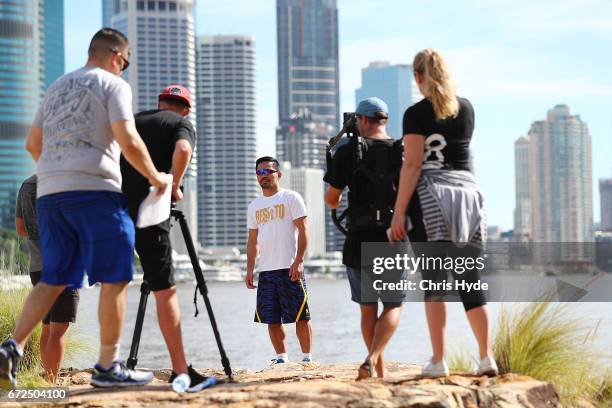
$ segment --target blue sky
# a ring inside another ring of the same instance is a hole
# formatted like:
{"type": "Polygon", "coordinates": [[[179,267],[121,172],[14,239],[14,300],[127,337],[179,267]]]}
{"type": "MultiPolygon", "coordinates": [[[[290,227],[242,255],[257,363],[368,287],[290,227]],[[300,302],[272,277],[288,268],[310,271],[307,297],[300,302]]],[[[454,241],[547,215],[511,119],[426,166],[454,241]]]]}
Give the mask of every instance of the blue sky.
{"type": "MultiPolygon", "coordinates": [[[[476,176],[485,196],[490,225],[511,229],[514,204],[514,166],[513,143],[518,137],[527,133],[532,122],[545,118],[547,110],[560,103],[566,104],[589,125],[593,146],[593,204],[595,221],[601,219],[597,179],[612,176],[612,3],[608,0],[495,0],[428,1],[398,0],[339,0],[340,82],[342,111],[354,110],[354,91],[360,84],[361,68],[376,60],[387,60],[393,63],[410,63],[418,49],[436,47],[446,56],[454,74],[459,94],[472,100],[476,113],[476,129],[472,145],[475,158],[476,176]]],[[[257,57],[257,90],[258,150],[262,153],[274,153],[275,127],[277,123],[275,0],[197,0],[196,28],[197,34],[247,34],[255,36],[257,57]]],[[[65,0],[66,38],[66,70],[73,70],[84,63],[89,40],[101,24],[101,6],[98,0],[65,0]]]]}

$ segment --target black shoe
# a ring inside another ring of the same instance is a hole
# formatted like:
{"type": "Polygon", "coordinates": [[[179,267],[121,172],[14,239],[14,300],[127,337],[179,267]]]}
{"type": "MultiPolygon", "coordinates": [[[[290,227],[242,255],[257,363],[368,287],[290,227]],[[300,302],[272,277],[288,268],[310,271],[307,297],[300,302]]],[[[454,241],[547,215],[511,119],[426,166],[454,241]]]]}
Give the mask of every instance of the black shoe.
{"type": "MultiPolygon", "coordinates": [[[[214,385],[217,384],[217,380],[214,376],[210,377],[203,376],[200,374],[190,365],[188,368],[188,373],[190,377],[190,386],[187,390],[187,392],[196,392],[214,385]]],[[[167,383],[172,383],[178,375],[173,371],[167,383]]]]}
{"type": "Polygon", "coordinates": [[[16,387],[16,378],[19,366],[19,363],[23,355],[19,350],[17,343],[14,340],[10,339],[0,345],[0,388],[8,389],[16,387]]]}
{"type": "Polygon", "coordinates": [[[94,372],[91,378],[91,385],[95,387],[117,387],[142,386],[151,382],[154,378],[153,373],[133,370],[127,368],[124,362],[115,361],[110,368],[106,369],[102,368],[98,363],[94,367],[94,372]]]}

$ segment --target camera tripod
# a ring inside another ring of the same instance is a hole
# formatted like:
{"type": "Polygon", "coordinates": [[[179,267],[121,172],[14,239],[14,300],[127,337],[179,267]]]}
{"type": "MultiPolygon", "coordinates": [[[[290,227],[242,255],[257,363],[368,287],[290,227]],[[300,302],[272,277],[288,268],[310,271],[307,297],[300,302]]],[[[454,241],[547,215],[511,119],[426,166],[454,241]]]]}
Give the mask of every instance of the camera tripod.
{"type": "MultiPolygon", "coordinates": [[[[181,230],[189,255],[193,268],[197,284],[194,296],[194,303],[196,307],[196,317],[198,313],[197,304],[197,291],[199,291],[204,300],[215,338],[221,357],[221,362],[225,373],[231,382],[233,378],[229,360],[225,352],[218,329],[216,321],[208,295],[208,289],[205,281],[203,275],[187,223],[183,212],[173,208],[171,214],[179,223],[181,230]]],[[[147,303],[150,290],[146,281],[142,282],[140,290],[141,294],[136,322],[131,345],[129,357],[127,361],[127,367],[131,369],[135,368],[137,364],[137,357],[147,303]]]]}

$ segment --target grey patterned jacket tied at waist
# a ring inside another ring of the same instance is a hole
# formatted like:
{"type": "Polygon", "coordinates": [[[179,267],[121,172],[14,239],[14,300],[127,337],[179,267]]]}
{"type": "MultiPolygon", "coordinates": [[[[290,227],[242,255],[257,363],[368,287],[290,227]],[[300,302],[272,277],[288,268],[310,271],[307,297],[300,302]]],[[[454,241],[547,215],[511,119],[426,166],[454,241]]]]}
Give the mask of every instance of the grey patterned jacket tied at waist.
{"type": "Polygon", "coordinates": [[[464,246],[469,243],[473,245],[482,246],[486,239],[486,217],[484,207],[484,199],[477,187],[473,174],[469,171],[461,170],[425,169],[421,174],[416,189],[419,196],[425,229],[428,237],[428,241],[451,241],[459,246],[464,246]]]}

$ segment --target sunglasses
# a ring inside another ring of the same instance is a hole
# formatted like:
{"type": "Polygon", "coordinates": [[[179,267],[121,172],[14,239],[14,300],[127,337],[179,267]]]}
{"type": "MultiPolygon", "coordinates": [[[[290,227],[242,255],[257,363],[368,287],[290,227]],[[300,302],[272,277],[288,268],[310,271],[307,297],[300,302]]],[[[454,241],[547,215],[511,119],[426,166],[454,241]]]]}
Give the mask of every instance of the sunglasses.
{"type": "Polygon", "coordinates": [[[267,169],[259,169],[255,171],[258,176],[268,175],[279,172],[277,170],[267,169]]]}
{"type": "Polygon", "coordinates": [[[121,71],[126,71],[130,64],[129,60],[124,57],[120,52],[113,48],[109,48],[109,50],[120,57],[122,61],[123,65],[121,71]]]}

